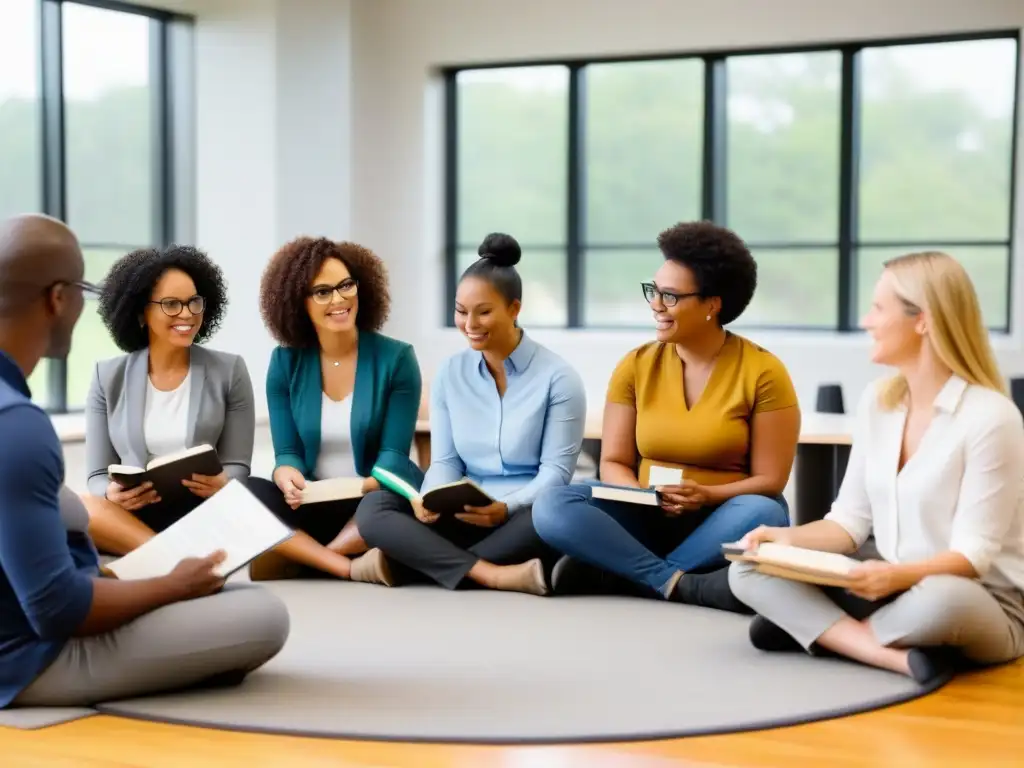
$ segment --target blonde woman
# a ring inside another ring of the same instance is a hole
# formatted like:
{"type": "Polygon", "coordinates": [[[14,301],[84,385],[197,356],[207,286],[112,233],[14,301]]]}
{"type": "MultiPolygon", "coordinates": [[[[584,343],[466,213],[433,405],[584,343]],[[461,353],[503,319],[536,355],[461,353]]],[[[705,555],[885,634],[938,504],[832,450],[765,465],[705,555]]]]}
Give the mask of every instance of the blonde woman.
{"type": "Polygon", "coordinates": [[[882,560],[866,561],[855,569],[853,586],[846,593],[760,574],[747,564],[732,564],[729,583],[736,596],[759,614],[750,625],[751,642],[761,650],[822,650],[913,677],[924,685],[946,675],[952,655],[937,648],[955,649],[961,658],[982,665],[1002,663],[1024,656],[1024,516],[1021,505],[1024,476],[1024,419],[1007,394],[991,349],[974,289],[962,265],[946,254],[927,251],[888,261],[875,289],[872,306],[863,323],[873,340],[872,361],[897,368],[897,375],[868,390],[859,406],[850,461],[837,500],[823,520],[792,528],[757,528],[742,540],[748,549],[769,541],[830,552],[854,553],[873,532],[882,560]]]}

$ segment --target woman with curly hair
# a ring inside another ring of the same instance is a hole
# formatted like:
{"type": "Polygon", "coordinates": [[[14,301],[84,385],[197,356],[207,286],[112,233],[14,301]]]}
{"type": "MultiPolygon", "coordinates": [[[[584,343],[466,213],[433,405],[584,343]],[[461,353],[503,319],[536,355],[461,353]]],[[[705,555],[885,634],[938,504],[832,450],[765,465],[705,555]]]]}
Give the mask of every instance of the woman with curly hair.
{"type": "Polygon", "coordinates": [[[260,303],[264,322],[280,345],[271,356],[266,387],[275,460],[273,480],[250,478],[250,490],[296,530],[289,550],[279,549],[258,557],[249,570],[254,581],[301,575],[303,566],[343,579],[391,585],[391,577],[380,551],[368,549],[352,520],[359,499],[302,505],[302,492],[309,480],[363,477],[363,494],[379,487],[369,472],[378,465],[418,486],[423,474],[409,456],[421,397],[421,377],[413,346],[379,333],[391,309],[386,269],[379,256],[357,244],[301,236],[282,247],[272,258],[262,277],[260,303]]]}
{"type": "Polygon", "coordinates": [[[188,513],[234,478],[245,479],[250,471],[254,434],[254,398],[249,374],[242,357],[198,346],[217,331],[228,303],[222,272],[204,253],[192,247],[172,246],[164,250],[144,249],[129,253],[114,264],[104,281],[98,311],[117,346],[127,354],[97,363],[87,401],[86,439],[87,495],[84,500],[90,516],[89,531],[100,550],[112,554],[126,554],[188,513]],[[145,466],[150,459],[207,443],[217,450],[224,471],[215,476],[195,476],[182,482],[189,492],[163,501],[149,483],[128,490],[107,477],[109,464],[145,466]]]}
{"type": "Polygon", "coordinates": [[[478,247],[480,258],[463,272],[455,297],[455,324],[468,341],[468,348],[444,361],[431,386],[431,464],[423,481],[421,493],[467,477],[481,486],[494,502],[451,515],[427,509],[421,499],[383,490],[364,497],[356,518],[365,539],[399,564],[451,590],[470,582],[487,588],[541,595],[548,593],[544,563],[553,554],[535,534],[530,516],[534,499],[544,488],[564,486],[573,476],[582,444],[587,400],[581,377],[567,362],[525,334],[517,321],[522,302],[522,282],[516,267],[522,249],[513,237],[494,232],[478,247]]]}
{"type": "Polygon", "coordinates": [[[737,540],[760,525],[779,526],[788,524],[788,509],[782,496],[794,461],[800,426],[798,401],[789,374],[778,357],[724,327],[736,320],[752,300],[756,284],[756,263],[743,241],[733,232],[708,222],[681,223],[659,234],[658,243],[665,260],[651,282],[641,284],[656,326],[656,339],[629,352],[614,370],[607,392],[602,431],[601,484],[643,488],[656,485],[658,508],[593,498],[593,484],[547,490],[534,504],[534,523],[541,538],[566,555],[554,568],[553,589],[560,593],[623,588],[629,592],[745,613],[749,610],[731,594],[721,544],[737,540]]]}

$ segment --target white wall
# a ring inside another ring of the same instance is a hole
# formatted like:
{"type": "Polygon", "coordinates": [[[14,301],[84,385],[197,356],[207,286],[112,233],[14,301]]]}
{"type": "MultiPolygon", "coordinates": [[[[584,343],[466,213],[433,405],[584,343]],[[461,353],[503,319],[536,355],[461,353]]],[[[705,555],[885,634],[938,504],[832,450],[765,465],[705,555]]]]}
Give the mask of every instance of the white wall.
{"type": "Polygon", "coordinates": [[[195,39],[196,119],[196,241],[223,267],[229,286],[230,307],[226,320],[211,346],[245,354],[261,413],[265,408],[263,380],[274,343],[264,329],[258,311],[259,278],[268,259],[282,243],[298,234],[320,234],[338,238],[349,235],[351,208],[350,90],[351,86],[350,3],[345,0],[146,0],[145,4],[196,15],[195,39]]]}
{"type": "MultiPolygon", "coordinates": [[[[442,64],[678,51],[940,33],[1024,26],[1023,0],[862,0],[858,4],[815,0],[317,0],[162,0],[162,6],[197,14],[198,241],[223,263],[230,280],[232,307],[215,345],[245,353],[260,397],[267,358],[273,345],[259,321],[256,295],[260,271],[275,247],[298,233],[355,238],[386,258],[392,277],[394,305],[387,332],[414,342],[426,377],[443,357],[462,348],[461,338],[443,327],[441,100],[432,68],[442,64]]],[[[820,381],[841,381],[849,404],[876,373],[866,361],[867,345],[861,337],[762,333],[750,335],[784,358],[807,408],[820,381]]],[[[568,358],[586,376],[591,404],[599,408],[610,369],[621,354],[650,337],[646,333],[536,331],[535,336],[568,358]]],[[[1024,373],[1024,313],[1015,299],[1014,336],[996,341],[1007,374],[1024,373]]],[[[1023,298],[1024,270],[1016,268],[1015,296],[1023,298]]]]}

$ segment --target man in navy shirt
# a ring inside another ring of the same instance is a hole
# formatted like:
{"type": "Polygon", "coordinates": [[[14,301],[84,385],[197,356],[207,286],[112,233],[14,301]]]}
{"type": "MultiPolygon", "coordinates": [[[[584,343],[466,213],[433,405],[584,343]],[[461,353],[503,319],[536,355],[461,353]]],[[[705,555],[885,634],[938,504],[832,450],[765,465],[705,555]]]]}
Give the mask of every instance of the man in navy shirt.
{"type": "Polygon", "coordinates": [[[66,357],[86,293],[96,289],[84,281],[84,262],[77,239],[63,223],[45,216],[27,215],[0,222],[0,569],[0,706],[75,706],[172,689],[210,681],[238,680],[277,654],[287,637],[289,622],[285,606],[269,592],[258,587],[226,588],[214,571],[223,553],[183,561],[166,577],[123,582],[100,576],[97,553],[87,533],[88,516],[77,496],[65,488],[62,449],[49,417],[31,401],[27,379],[42,357],[66,357]]]}

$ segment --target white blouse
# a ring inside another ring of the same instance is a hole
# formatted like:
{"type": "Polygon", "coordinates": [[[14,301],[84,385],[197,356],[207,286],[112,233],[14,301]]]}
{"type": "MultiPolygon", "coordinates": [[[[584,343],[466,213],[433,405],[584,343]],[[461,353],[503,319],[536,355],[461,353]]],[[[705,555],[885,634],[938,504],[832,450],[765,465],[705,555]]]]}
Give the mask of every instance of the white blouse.
{"type": "Polygon", "coordinates": [[[191,367],[180,385],[173,390],[167,391],[158,390],[147,376],[147,386],[144,421],[144,438],[149,459],[181,451],[187,448],[188,418],[191,384],[191,367]]]}
{"type": "Polygon", "coordinates": [[[825,518],[842,526],[860,547],[873,531],[880,555],[888,561],[899,563],[924,560],[952,549],[970,561],[983,582],[993,586],[1024,588],[1024,419],[1014,402],[1002,394],[951,376],[934,401],[934,413],[917,449],[902,469],[898,471],[907,407],[885,410],[878,403],[876,386],[869,387],[859,404],[848,467],[837,498],[825,518]]]}
{"type": "Polygon", "coordinates": [[[346,478],[357,477],[351,435],[351,420],[353,397],[352,393],[340,401],[334,401],[324,393],[322,397],[321,416],[321,443],[314,474],[317,479],[346,478]]]}

